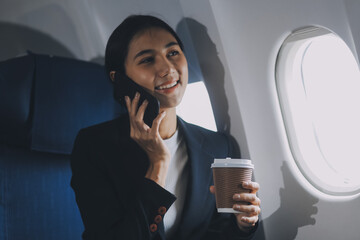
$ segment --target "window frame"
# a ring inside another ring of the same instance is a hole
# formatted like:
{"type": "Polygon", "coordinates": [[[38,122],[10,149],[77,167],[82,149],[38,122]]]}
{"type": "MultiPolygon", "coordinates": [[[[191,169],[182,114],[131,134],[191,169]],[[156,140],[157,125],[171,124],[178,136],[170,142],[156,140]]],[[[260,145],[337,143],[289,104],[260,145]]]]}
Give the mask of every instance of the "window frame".
{"type": "Polygon", "coordinates": [[[296,68],[294,67],[303,57],[307,47],[311,44],[312,39],[321,36],[330,34],[339,37],[335,33],[325,28],[312,26],[301,29],[295,31],[286,38],[280,49],[276,60],[275,73],[276,88],[285,129],[291,153],[296,164],[301,173],[309,183],[317,189],[326,194],[334,196],[349,196],[360,193],[360,183],[354,186],[346,186],[348,179],[344,176],[339,174],[328,164],[326,159],[322,156],[321,149],[316,147],[318,144],[315,131],[312,132],[314,136],[309,140],[314,144],[305,144],[298,139],[311,134],[311,117],[306,112],[310,110],[306,108],[306,101],[304,98],[296,104],[296,111],[292,110],[295,104],[295,98],[300,99],[305,96],[294,96],[294,93],[299,92],[298,88],[300,87],[302,81],[301,70],[301,64],[296,68]],[[313,157],[319,160],[317,164],[318,169],[322,169],[320,174],[314,171],[308,163],[308,153],[312,151],[313,157]],[[333,183],[325,182],[323,178],[317,177],[321,174],[329,176],[333,183]],[[309,145],[308,149],[304,150],[304,145],[309,145]],[[301,120],[298,116],[302,116],[301,120]]]}

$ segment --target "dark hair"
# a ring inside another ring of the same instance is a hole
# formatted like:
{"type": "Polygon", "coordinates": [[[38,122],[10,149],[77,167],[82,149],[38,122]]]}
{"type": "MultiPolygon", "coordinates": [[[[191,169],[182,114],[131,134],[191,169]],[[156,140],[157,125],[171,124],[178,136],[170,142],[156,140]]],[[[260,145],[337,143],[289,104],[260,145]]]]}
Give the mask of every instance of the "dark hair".
{"type": "MultiPolygon", "coordinates": [[[[183,44],[178,36],[172,28],[166,23],[160,19],[153,16],[145,15],[131,15],[124,20],[113,32],[110,37],[107,43],[105,53],[105,64],[106,74],[109,76],[110,71],[116,71],[120,75],[122,79],[126,77],[125,65],[125,61],[128,53],[129,45],[134,36],[139,33],[148,29],[153,28],[160,28],[165,30],[172,34],[178,43],[182,51],[184,51],[183,44]]],[[[120,96],[117,90],[116,83],[114,80],[114,96],[117,101],[120,96]]]]}

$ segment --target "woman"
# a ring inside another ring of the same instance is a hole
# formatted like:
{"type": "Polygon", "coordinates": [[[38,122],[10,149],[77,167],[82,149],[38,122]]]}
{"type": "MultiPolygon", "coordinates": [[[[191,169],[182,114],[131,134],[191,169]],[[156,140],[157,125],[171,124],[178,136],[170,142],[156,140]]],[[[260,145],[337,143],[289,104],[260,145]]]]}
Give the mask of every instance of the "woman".
{"type": "Polygon", "coordinates": [[[234,209],[243,212],[238,214],[217,214],[215,205],[213,181],[210,166],[214,158],[239,157],[233,140],[224,134],[212,132],[185,122],[176,115],[176,106],[180,103],[188,82],[188,68],[181,41],[176,34],[166,23],[153,16],[129,16],[114,30],[107,44],[105,57],[106,69],[114,85],[114,92],[117,100],[119,96],[117,81],[125,81],[128,77],[160,101],[160,112],[150,127],[144,123],[143,118],[148,102],[144,101],[139,107],[139,92],[134,96],[120,96],[125,98],[128,114],[117,119],[81,130],[76,139],[72,155],[71,164],[73,174],[71,184],[74,190],[85,228],[83,239],[249,239],[257,227],[260,200],[255,196],[259,186],[254,182],[244,183],[242,187],[249,189],[249,193],[235,194],[234,200],[247,202],[248,204],[234,204],[234,209]],[[115,78],[116,73],[121,77],[115,78]]]}

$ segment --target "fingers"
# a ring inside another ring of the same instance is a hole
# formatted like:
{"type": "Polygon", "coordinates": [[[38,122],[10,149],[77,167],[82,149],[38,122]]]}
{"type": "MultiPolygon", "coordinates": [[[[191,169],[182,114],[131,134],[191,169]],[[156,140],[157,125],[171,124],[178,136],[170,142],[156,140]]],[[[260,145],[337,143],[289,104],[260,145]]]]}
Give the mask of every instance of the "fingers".
{"type": "Polygon", "coordinates": [[[259,218],[259,216],[254,214],[255,215],[253,215],[243,212],[239,213],[235,213],[236,219],[237,219],[237,223],[241,230],[245,228],[245,230],[250,228],[254,226],[258,222],[259,218]]]}
{"type": "MultiPolygon", "coordinates": [[[[130,99],[128,96],[125,96],[126,107],[127,107],[129,113],[130,123],[132,124],[136,124],[136,127],[140,129],[149,130],[149,127],[145,124],[143,120],[146,108],[147,108],[148,104],[148,100],[145,99],[142,104],[138,107],[140,96],[140,95],[137,91],[132,101],[130,99]]],[[[154,119],[152,127],[153,131],[155,135],[159,132],[159,128],[162,120],[165,116],[167,112],[164,111],[161,113],[154,119]]]]}
{"type": "Polygon", "coordinates": [[[258,220],[258,216],[254,216],[248,217],[242,216],[240,219],[240,221],[246,224],[247,224],[248,228],[250,226],[255,226],[255,225],[258,220]]]}
{"type": "Polygon", "coordinates": [[[127,109],[130,115],[131,105],[130,100],[128,96],[125,96],[125,100],[127,109]]]}
{"type": "Polygon", "coordinates": [[[153,121],[152,126],[152,131],[154,135],[158,134],[159,133],[159,129],[161,122],[165,116],[166,115],[166,111],[161,112],[153,121]]]}
{"type": "Polygon", "coordinates": [[[127,107],[129,115],[130,129],[130,137],[136,141],[137,141],[142,138],[149,128],[144,122],[143,119],[146,108],[148,104],[148,101],[146,100],[138,107],[139,100],[140,98],[140,94],[136,93],[133,100],[132,100],[127,96],[125,96],[126,107],[127,107]]]}
{"type": "MultiPolygon", "coordinates": [[[[261,211],[260,205],[261,201],[260,200],[256,195],[255,193],[241,193],[237,194],[234,194],[233,197],[234,200],[240,202],[233,205],[233,209],[240,212],[239,214],[236,214],[239,227],[240,226],[255,226],[256,222],[258,221],[258,217],[261,211]]],[[[258,184],[254,184],[254,185],[247,189],[255,189],[257,192],[258,186],[258,184]]]]}
{"type": "Polygon", "coordinates": [[[260,189],[260,185],[256,182],[252,182],[250,181],[248,182],[244,182],[243,181],[242,186],[244,189],[248,189],[251,190],[251,193],[255,193],[260,189]]]}
{"type": "Polygon", "coordinates": [[[261,210],[259,206],[255,205],[248,205],[234,204],[233,207],[234,210],[244,213],[248,216],[258,216],[260,214],[261,210]]]}
{"type": "MultiPolygon", "coordinates": [[[[141,105],[138,110],[138,105],[140,97],[140,95],[137,91],[133,99],[131,101],[130,98],[127,96],[125,96],[125,100],[127,109],[129,113],[130,117],[135,118],[135,117],[141,108],[144,104],[144,103],[147,104],[147,101],[145,100],[142,105],[141,105]]],[[[141,109],[144,110],[144,107],[141,109]]]]}
{"type": "Polygon", "coordinates": [[[241,201],[251,203],[249,204],[260,206],[261,201],[260,200],[256,195],[257,194],[251,193],[242,193],[238,194],[234,194],[233,196],[233,200],[237,201],[241,201]]]}
{"type": "Polygon", "coordinates": [[[130,118],[131,117],[134,117],[137,111],[136,112],[138,103],[140,95],[138,92],[137,92],[134,97],[133,100],[129,100],[131,99],[127,96],[125,96],[125,100],[127,109],[129,113],[130,118]]]}
{"type": "Polygon", "coordinates": [[[138,106],[140,98],[140,95],[137,91],[132,101],[128,96],[125,96],[125,100],[127,109],[129,114],[130,123],[132,127],[135,127],[142,130],[147,130],[148,126],[143,122],[145,111],[148,105],[148,101],[145,99],[142,104],[138,106]]]}
{"type": "Polygon", "coordinates": [[[134,118],[136,125],[137,123],[138,128],[144,128],[144,130],[148,129],[144,126],[147,124],[144,124],[144,119],[143,121],[144,117],[145,111],[148,104],[148,102],[149,101],[145,100],[144,101],[140,106],[135,116],[135,120],[134,118]]]}
{"type": "Polygon", "coordinates": [[[136,115],[138,107],[139,99],[140,99],[140,95],[137,91],[131,103],[131,109],[132,117],[134,117],[136,115]]]}

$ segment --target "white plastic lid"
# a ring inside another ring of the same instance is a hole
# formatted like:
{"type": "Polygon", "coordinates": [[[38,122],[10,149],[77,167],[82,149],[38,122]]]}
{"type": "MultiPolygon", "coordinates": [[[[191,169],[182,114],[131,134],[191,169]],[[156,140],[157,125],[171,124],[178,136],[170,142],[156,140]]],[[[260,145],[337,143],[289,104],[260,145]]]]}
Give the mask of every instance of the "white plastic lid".
{"type": "Polygon", "coordinates": [[[224,159],[214,159],[214,163],[211,166],[211,168],[220,168],[226,167],[245,168],[254,168],[254,166],[249,159],[235,159],[228,158],[224,159]]]}

